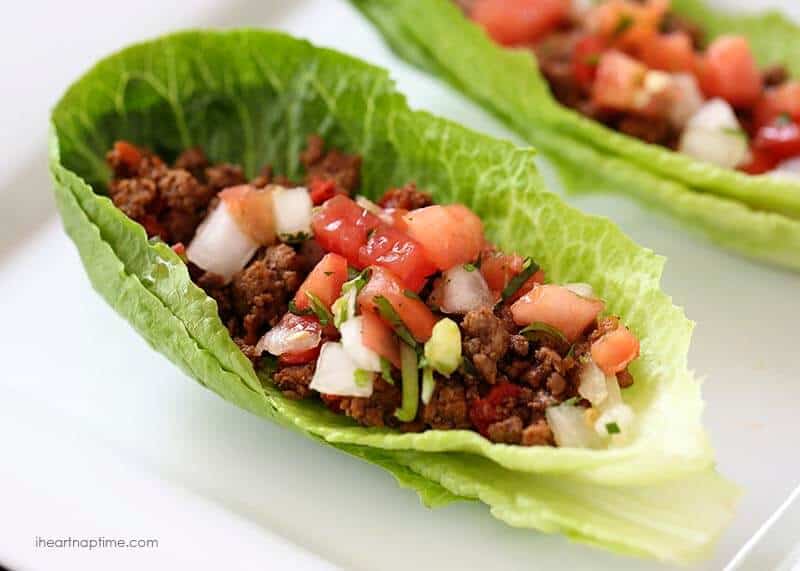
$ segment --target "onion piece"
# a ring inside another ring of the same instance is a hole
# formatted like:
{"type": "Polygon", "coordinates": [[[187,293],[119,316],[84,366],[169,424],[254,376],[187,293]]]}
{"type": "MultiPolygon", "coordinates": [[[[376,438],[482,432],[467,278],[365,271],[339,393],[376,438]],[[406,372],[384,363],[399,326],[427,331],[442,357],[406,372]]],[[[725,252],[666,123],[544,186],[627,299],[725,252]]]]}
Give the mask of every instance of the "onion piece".
{"type": "Polygon", "coordinates": [[[277,234],[284,241],[301,241],[311,236],[311,221],[313,204],[307,189],[302,187],[294,188],[288,188],[273,186],[273,207],[277,234]]]}
{"type": "Polygon", "coordinates": [[[627,439],[630,435],[634,420],[634,414],[631,408],[625,404],[617,404],[601,413],[594,425],[596,433],[604,437],[611,437],[617,440],[627,439]]]}
{"type": "Polygon", "coordinates": [[[341,324],[339,328],[341,336],[341,343],[345,351],[358,368],[368,371],[375,372],[380,372],[381,368],[380,357],[377,353],[365,346],[362,340],[363,321],[363,317],[358,316],[350,319],[341,324]]]}
{"type": "Polygon", "coordinates": [[[187,259],[204,270],[220,275],[228,282],[234,274],[243,269],[255,253],[258,247],[257,243],[243,231],[229,210],[226,200],[221,200],[216,207],[199,226],[192,240],[186,250],[187,259]]]}
{"type": "Polygon", "coordinates": [[[683,153],[703,161],[727,168],[734,168],[748,161],[750,155],[747,137],[740,125],[730,104],[720,98],[715,98],[704,104],[689,120],[681,138],[679,150],[683,153]]]}
{"type": "Polygon", "coordinates": [[[580,283],[575,283],[565,284],[563,287],[582,297],[590,299],[597,299],[594,292],[593,287],[587,283],[580,283]]]}
{"type": "Polygon", "coordinates": [[[444,272],[441,283],[442,291],[442,300],[440,308],[442,312],[453,314],[465,314],[474,309],[492,305],[494,299],[481,272],[476,269],[468,270],[462,265],[458,265],[444,272]]]}
{"type": "Polygon", "coordinates": [[[321,341],[322,333],[320,324],[314,320],[287,312],[276,326],[263,335],[256,345],[256,351],[258,355],[266,351],[272,355],[279,356],[285,353],[295,353],[305,351],[316,347],[321,341]]]}
{"type": "Polygon", "coordinates": [[[327,342],[322,347],[317,363],[315,372],[309,387],[323,394],[329,395],[363,397],[370,397],[373,391],[374,375],[367,376],[366,382],[356,382],[356,376],[360,370],[347,353],[340,342],[327,342]]]}
{"type": "Polygon", "coordinates": [[[560,405],[548,407],[545,412],[547,421],[553,433],[556,443],[561,447],[588,448],[598,448],[602,446],[603,442],[599,435],[587,423],[585,417],[585,409],[564,403],[560,405]]]}
{"type": "Polygon", "coordinates": [[[683,129],[689,121],[703,105],[704,99],[697,81],[693,75],[688,73],[677,73],[672,75],[673,85],[676,91],[676,97],[669,111],[669,119],[673,126],[679,129],[683,129]]]}
{"type": "Polygon", "coordinates": [[[579,381],[578,392],[581,396],[591,402],[592,405],[596,407],[602,404],[608,398],[609,394],[607,386],[606,376],[593,360],[589,359],[582,364],[578,377],[579,381]]]}

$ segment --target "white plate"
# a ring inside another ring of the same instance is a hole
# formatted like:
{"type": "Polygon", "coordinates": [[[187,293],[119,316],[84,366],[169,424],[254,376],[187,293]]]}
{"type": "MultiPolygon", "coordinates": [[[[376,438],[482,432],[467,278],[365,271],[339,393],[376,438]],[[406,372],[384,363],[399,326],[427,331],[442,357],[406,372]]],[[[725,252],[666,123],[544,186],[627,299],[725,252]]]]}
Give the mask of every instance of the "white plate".
{"type": "MultiPolygon", "coordinates": [[[[662,565],[619,557],[532,532],[512,529],[494,521],[480,504],[455,505],[431,512],[383,472],[244,413],[199,387],[152,350],[91,291],[74,249],[54,219],[43,158],[45,109],[76,74],[99,56],[130,41],[188,25],[258,25],[281,28],[387,66],[413,104],[502,137],[510,134],[484,113],[442,85],[394,59],[371,28],[345,3],[331,0],[199,2],[191,8],[149,0],[123,19],[116,17],[111,4],[86,1],[46,7],[49,16],[41,21],[42,5],[22,4],[16,19],[24,23],[4,36],[4,93],[17,96],[2,108],[4,130],[0,152],[24,168],[0,173],[4,206],[0,213],[0,345],[3,354],[0,499],[0,562],[29,569],[134,567],[141,560],[127,551],[54,553],[34,548],[34,536],[119,532],[162,539],[159,548],[148,555],[147,568],[173,568],[179,561],[207,569],[248,565],[272,568],[323,567],[322,559],[345,568],[403,570],[428,568],[491,569],[661,569],[662,565]],[[38,29],[35,35],[25,30],[25,22],[38,29]],[[86,20],[105,23],[93,30],[86,20]],[[31,89],[19,89],[20,77],[31,89]]],[[[797,373],[798,275],[748,262],[690,237],[667,218],[614,197],[586,197],[570,200],[586,210],[610,216],[638,241],[669,257],[663,286],[698,324],[689,363],[706,378],[707,424],[723,471],[747,492],[737,516],[712,560],[697,569],[721,569],[781,504],[800,480],[800,460],[796,453],[798,384],[797,373]]]]}

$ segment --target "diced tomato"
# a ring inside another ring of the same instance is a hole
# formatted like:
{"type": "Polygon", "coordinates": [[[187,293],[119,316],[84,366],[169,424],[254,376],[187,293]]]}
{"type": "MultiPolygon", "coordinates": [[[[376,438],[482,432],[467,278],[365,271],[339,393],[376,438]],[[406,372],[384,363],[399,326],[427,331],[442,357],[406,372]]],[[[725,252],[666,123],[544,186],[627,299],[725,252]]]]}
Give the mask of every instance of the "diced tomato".
{"type": "Polygon", "coordinates": [[[712,43],[699,63],[699,83],[704,94],[709,98],[719,97],[727,101],[733,106],[739,108],[746,108],[754,105],[759,100],[763,88],[762,77],[750,49],[749,42],[742,36],[721,36],[712,43]]]}
{"type": "Polygon", "coordinates": [[[180,257],[186,262],[186,249],[185,245],[181,242],[177,242],[171,246],[171,249],[180,257]]]}
{"type": "Polygon", "coordinates": [[[574,49],[571,62],[572,73],[576,81],[583,86],[588,88],[594,81],[597,74],[597,70],[600,59],[603,53],[607,48],[606,42],[601,38],[596,36],[588,35],[579,40],[574,49]]]}
{"type": "Polygon", "coordinates": [[[488,436],[488,429],[490,425],[500,420],[500,416],[498,412],[498,408],[509,405],[513,407],[515,399],[520,395],[522,390],[520,386],[507,382],[503,382],[494,386],[485,397],[475,400],[472,404],[469,411],[470,419],[477,430],[484,436],[488,436]]]}
{"type": "Polygon", "coordinates": [[[490,37],[497,42],[504,45],[514,45],[530,43],[534,43],[555,29],[568,18],[570,10],[570,0],[478,0],[471,10],[470,17],[485,29],[490,37]]]}
{"type": "Polygon", "coordinates": [[[757,104],[754,111],[754,121],[756,129],[771,124],[782,115],[786,115],[796,123],[800,123],[800,81],[790,81],[780,86],[766,90],[757,104]]]}
{"type": "Polygon", "coordinates": [[[335,253],[328,253],[322,259],[311,271],[296,293],[294,300],[295,306],[300,310],[308,309],[311,304],[307,291],[319,298],[328,310],[335,300],[340,296],[343,283],[348,280],[348,272],[347,259],[335,253]]]}
{"type": "Polygon", "coordinates": [[[336,195],[325,203],[312,217],[312,227],[316,240],[324,250],[343,255],[351,265],[358,267],[358,259],[359,249],[366,243],[369,232],[378,227],[381,223],[377,217],[360,207],[351,199],[343,195],[336,195]]]}
{"type": "Polygon", "coordinates": [[[591,344],[591,355],[593,360],[606,375],[613,375],[622,371],[635,359],[639,356],[640,346],[639,341],[624,325],[614,330],[606,333],[591,344]]]}
{"type": "Polygon", "coordinates": [[[781,162],[768,153],[754,148],[750,149],[751,158],[750,162],[738,168],[742,171],[752,175],[759,175],[773,170],[781,162]]]}
{"type": "Polygon", "coordinates": [[[336,183],[332,180],[327,180],[318,178],[314,178],[310,183],[309,187],[311,200],[314,205],[319,205],[332,198],[336,193],[336,183]]]}
{"type": "Polygon", "coordinates": [[[400,208],[387,208],[383,209],[384,221],[388,222],[392,226],[403,232],[407,232],[407,224],[404,218],[408,214],[408,210],[400,208]]]}
{"type": "Polygon", "coordinates": [[[484,244],[483,230],[481,220],[470,210],[459,203],[446,206],[435,205],[411,211],[405,217],[409,235],[422,246],[428,258],[439,270],[446,270],[457,265],[472,262],[476,260],[484,244]]]}
{"type": "Polygon", "coordinates": [[[641,46],[638,52],[639,57],[648,67],[669,72],[694,72],[696,64],[696,59],[691,39],[685,32],[675,32],[668,34],[660,34],[653,37],[641,46]]]}
{"type": "Polygon", "coordinates": [[[637,94],[642,87],[647,69],[644,65],[632,58],[618,51],[608,51],[601,57],[592,93],[594,103],[602,107],[620,110],[635,109],[637,101],[637,94]]]}
{"type": "Polygon", "coordinates": [[[436,318],[428,307],[419,299],[408,293],[404,285],[390,271],[378,266],[370,266],[371,276],[369,281],[360,292],[358,298],[358,303],[362,313],[371,312],[379,315],[378,309],[375,303],[375,298],[379,296],[386,298],[411,334],[418,342],[425,342],[430,338],[436,318]]]}
{"type": "Polygon", "coordinates": [[[753,143],[754,148],[767,153],[775,159],[780,161],[800,155],[800,128],[796,123],[792,122],[782,123],[776,122],[771,125],[767,125],[759,129],[753,143]]]}
{"type": "Polygon", "coordinates": [[[399,340],[394,334],[392,329],[387,325],[376,315],[369,312],[362,313],[362,340],[365,346],[389,361],[397,368],[401,368],[399,340]]]}
{"type": "MultiPolygon", "coordinates": [[[[521,272],[523,268],[524,258],[516,253],[510,254],[494,251],[483,251],[481,258],[480,270],[491,291],[499,295],[513,278],[521,272]]],[[[544,272],[540,269],[527,279],[508,301],[512,303],[530,291],[536,284],[544,282],[544,272]]]]}
{"type": "Polygon", "coordinates": [[[612,0],[601,3],[593,9],[589,16],[590,27],[597,33],[623,50],[631,50],[643,46],[658,34],[659,27],[665,13],[669,6],[669,0],[653,0],[643,3],[626,0],[612,0]]]}
{"type": "Polygon", "coordinates": [[[586,298],[578,295],[566,288],[556,285],[538,285],[511,306],[512,318],[519,325],[528,325],[538,321],[556,328],[562,332],[569,342],[574,342],[597,317],[604,307],[604,301],[586,298]]]}
{"type": "Polygon", "coordinates": [[[312,347],[308,347],[308,339],[297,334],[308,333],[315,337],[322,334],[322,327],[318,318],[313,315],[297,315],[288,311],[275,326],[265,335],[271,339],[263,349],[277,352],[272,354],[287,355],[287,359],[299,362],[308,362],[300,360],[309,356],[308,351],[319,348],[319,343],[312,347]]]}
{"type": "Polygon", "coordinates": [[[276,240],[276,233],[272,192],[271,188],[258,189],[248,184],[244,184],[226,188],[219,193],[219,197],[226,205],[229,213],[235,219],[241,230],[261,245],[270,245],[276,240]]]}
{"type": "Polygon", "coordinates": [[[142,158],[142,154],[139,148],[125,140],[115,141],[113,148],[113,155],[117,158],[128,174],[133,174],[137,172],[142,158]]]}
{"type": "Polygon", "coordinates": [[[391,270],[405,286],[416,292],[420,291],[425,284],[428,277],[436,273],[437,269],[435,265],[429,261],[421,245],[411,238],[405,233],[389,226],[382,226],[374,231],[369,237],[368,242],[359,250],[359,261],[360,267],[375,265],[391,270]]]}
{"type": "Polygon", "coordinates": [[[321,343],[315,347],[304,351],[289,353],[285,353],[279,356],[279,362],[284,365],[298,365],[308,363],[317,359],[321,349],[321,343]]]}

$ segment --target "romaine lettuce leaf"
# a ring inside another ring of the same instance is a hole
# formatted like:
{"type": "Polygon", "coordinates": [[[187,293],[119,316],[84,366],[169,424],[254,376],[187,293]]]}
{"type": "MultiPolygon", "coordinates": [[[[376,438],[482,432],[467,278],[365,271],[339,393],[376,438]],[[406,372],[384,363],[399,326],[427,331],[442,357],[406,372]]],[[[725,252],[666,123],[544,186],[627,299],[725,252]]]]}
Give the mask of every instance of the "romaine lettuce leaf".
{"type": "MultiPolygon", "coordinates": [[[[756,177],[698,162],[687,156],[623,135],[558,104],[550,94],[547,84],[539,73],[535,59],[528,51],[504,49],[494,44],[478,27],[469,22],[451,0],[350,0],[375,23],[393,49],[403,57],[452,83],[492,112],[553,160],[568,189],[580,191],[620,191],[667,211],[716,242],[748,256],[800,270],[800,251],[796,246],[800,238],[800,183],[763,176],[756,177]]],[[[796,55],[800,47],[800,29],[779,15],[721,17],[697,0],[675,0],[675,9],[700,21],[713,36],[729,30],[749,36],[761,64],[786,63],[794,71],[798,65],[796,55]]]]}
{"type": "Polygon", "coordinates": [[[579,540],[629,552],[681,560],[700,551],[720,530],[729,512],[717,508],[734,500],[734,490],[713,474],[711,453],[700,423],[702,405],[699,383],[687,369],[686,358],[692,325],[659,288],[663,259],[636,245],[607,220],[583,215],[543,189],[530,149],[519,149],[408,108],[385,72],[343,55],[274,32],[185,32],[129,48],[99,63],[70,88],[54,110],[50,161],[58,204],[67,231],[77,245],[95,289],[154,346],[208,388],[249,411],[294,428],[388,469],[402,484],[414,488],[428,506],[475,497],[489,504],[495,515],[514,525],[567,533],[579,540]],[[124,138],[152,148],[168,157],[191,145],[202,145],[213,159],[241,162],[251,175],[266,162],[291,175],[299,174],[298,154],[309,133],[319,133],[333,146],[364,155],[362,190],[373,197],[389,187],[413,180],[432,191],[437,201],[467,203],[483,217],[488,235],[502,247],[532,254],[554,281],[589,281],[642,340],[642,356],[632,369],[638,383],[626,392],[641,422],[633,444],[605,451],[513,447],[491,444],[474,433],[433,431],[416,435],[362,428],[317,403],[289,401],[265,379],[261,380],[230,338],[217,315],[216,304],[191,282],[186,268],[165,244],[148,240],[142,227],[123,216],[103,194],[109,175],[102,156],[116,138],[124,138]],[[701,534],[694,526],[651,529],[614,541],[609,534],[628,519],[653,514],[645,504],[640,513],[621,498],[635,498],[637,489],[659,497],[674,484],[660,482],[688,475],[679,486],[693,499],[664,514],[665,522],[707,509],[718,515],[701,534]],[[597,507],[597,520],[579,514],[589,494],[617,498],[597,507]],[[714,480],[718,495],[708,494],[706,482],[714,480]]]}

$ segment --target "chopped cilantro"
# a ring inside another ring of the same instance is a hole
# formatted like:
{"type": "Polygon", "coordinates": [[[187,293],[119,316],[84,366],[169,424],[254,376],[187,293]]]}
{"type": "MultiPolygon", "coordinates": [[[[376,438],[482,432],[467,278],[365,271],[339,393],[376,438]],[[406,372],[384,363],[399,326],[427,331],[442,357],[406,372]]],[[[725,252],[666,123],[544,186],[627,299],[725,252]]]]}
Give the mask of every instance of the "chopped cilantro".
{"type": "Polygon", "coordinates": [[[529,257],[526,257],[523,263],[521,272],[512,278],[503,290],[501,296],[503,301],[513,296],[522,286],[540,267],[529,257]]]}
{"type": "Polygon", "coordinates": [[[614,29],[613,34],[614,37],[618,37],[622,35],[627,31],[634,25],[635,21],[633,17],[629,14],[624,14],[620,16],[620,17],[614,29]]]}
{"type": "Polygon", "coordinates": [[[357,387],[366,387],[373,378],[373,373],[362,369],[356,369],[354,373],[354,381],[357,387]]]}
{"type": "Polygon", "coordinates": [[[475,271],[477,269],[475,265],[471,263],[465,263],[463,266],[463,267],[466,271],[471,272],[475,271]]]}
{"type": "Polygon", "coordinates": [[[305,291],[306,295],[310,302],[311,310],[318,318],[322,326],[326,326],[333,321],[333,316],[323,302],[316,295],[309,291],[305,291]]]}
{"type": "Polygon", "coordinates": [[[409,298],[413,299],[420,300],[420,298],[418,294],[412,290],[408,289],[404,289],[404,295],[409,298]]]}
{"type": "Polygon", "coordinates": [[[605,425],[606,429],[609,434],[617,434],[621,432],[620,428],[616,422],[610,422],[605,425]]]}
{"type": "Polygon", "coordinates": [[[410,347],[416,347],[415,340],[387,298],[383,296],[379,295],[374,298],[374,302],[382,318],[391,324],[395,332],[402,341],[410,347]]]}
{"type": "Polygon", "coordinates": [[[380,357],[381,373],[382,378],[389,384],[394,385],[394,380],[392,376],[391,364],[389,360],[383,357],[380,357]]]}

